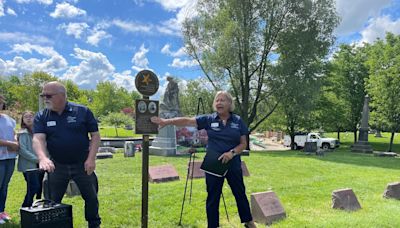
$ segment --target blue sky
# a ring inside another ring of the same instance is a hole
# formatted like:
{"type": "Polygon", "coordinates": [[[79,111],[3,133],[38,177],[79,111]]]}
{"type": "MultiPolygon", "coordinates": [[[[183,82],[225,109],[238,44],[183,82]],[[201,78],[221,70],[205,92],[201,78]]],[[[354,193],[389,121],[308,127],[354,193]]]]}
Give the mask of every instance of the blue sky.
{"type": "MultiPolygon", "coordinates": [[[[130,90],[134,90],[134,78],[137,72],[142,69],[152,69],[160,79],[160,91],[161,95],[165,87],[166,76],[171,75],[180,79],[183,84],[188,80],[200,77],[203,75],[196,64],[184,52],[182,38],[180,32],[180,24],[186,15],[190,15],[196,0],[65,0],[61,1],[53,0],[0,0],[0,75],[6,76],[13,75],[23,75],[30,72],[40,70],[48,72],[60,78],[73,80],[82,88],[94,89],[98,82],[106,80],[112,81],[130,90]]],[[[400,0],[336,0],[337,10],[342,19],[341,23],[335,32],[339,42],[353,43],[372,42],[379,37],[383,37],[387,30],[400,35],[400,0]]]]}

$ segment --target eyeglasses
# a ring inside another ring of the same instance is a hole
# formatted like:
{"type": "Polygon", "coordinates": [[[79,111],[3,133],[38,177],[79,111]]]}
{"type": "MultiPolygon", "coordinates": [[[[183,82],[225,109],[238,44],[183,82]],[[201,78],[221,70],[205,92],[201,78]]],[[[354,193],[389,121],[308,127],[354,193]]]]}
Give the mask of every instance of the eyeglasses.
{"type": "Polygon", "coordinates": [[[40,97],[48,99],[50,99],[54,96],[58,94],[57,93],[55,94],[40,94],[40,97]]]}

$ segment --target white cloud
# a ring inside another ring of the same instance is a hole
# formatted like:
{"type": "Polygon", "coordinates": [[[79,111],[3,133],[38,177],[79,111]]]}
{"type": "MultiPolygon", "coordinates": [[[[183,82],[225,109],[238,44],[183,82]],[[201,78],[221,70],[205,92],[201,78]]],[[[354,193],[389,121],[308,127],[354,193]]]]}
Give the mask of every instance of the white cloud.
{"type": "Polygon", "coordinates": [[[50,5],[53,3],[53,0],[16,0],[16,2],[22,4],[26,3],[30,3],[37,2],[41,4],[50,5]]]}
{"type": "Polygon", "coordinates": [[[140,24],[132,22],[119,20],[120,19],[116,19],[112,21],[112,24],[127,32],[133,32],[131,33],[140,32],[145,32],[147,33],[151,31],[151,26],[145,25],[140,24]]]}
{"type": "Polygon", "coordinates": [[[116,73],[113,75],[113,79],[111,81],[117,84],[117,85],[126,89],[129,91],[136,91],[135,82],[135,76],[131,75],[131,71],[129,70],[125,71],[121,72],[123,73],[116,73]]]}
{"type": "Polygon", "coordinates": [[[7,12],[6,10],[7,14],[15,16],[17,16],[16,12],[12,9],[11,8],[7,8],[7,12]]]}
{"type": "Polygon", "coordinates": [[[340,35],[348,35],[363,28],[368,18],[378,16],[383,8],[388,7],[392,0],[350,0],[352,1],[346,0],[336,0],[337,10],[342,19],[342,20],[339,26],[336,30],[336,33],[340,35]]]}
{"type": "Polygon", "coordinates": [[[11,32],[0,32],[0,42],[4,42],[21,43],[29,42],[34,43],[32,42],[39,44],[53,44],[53,41],[43,36],[32,35],[18,32],[13,33],[11,32]]]}
{"type": "Polygon", "coordinates": [[[187,4],[190,0],[156,0],[154,1],[160,3],[163,7],[165,9],[171,11],[181,8],[187,4]]]}
{"type": "Polygon", "coordinates": [[[62,24],[58,27],[65,30],[67,35],[71,35],[75,37],[76,39],[80,39],[81,37],[81,35],[88,27],[89,29],[89,25],[86,23],[69,23],[68,25],[64,24],[62,24]]]}
{"type": "Polygon", "coordinates": [[[179,58],[174,58],[173,62],[172,63],[172,64],[167,65],[169,66],[177,68],[181,68],[197,66],[199,64],[194,60],[182,60],[179,58]]]}
{"type": "Polygon", "coordinates": [[[143,69],[148,69],[149,62],[146,56],[146,55],[149,50],[144,47],[144,44],[142,44],[139,51],[135,53],[131,61],[134,65],[133,64],[132,69],[139,71],[143,69]]]}
{"type": "Polygon", "coordinates": [[[16,56],[11,60],[5,60],[0,61],[1,69],[3,71],[3,75],[22,75],[36,71],[42,71],[54,74],[55,73],[66,69],[68,64],[64,57],[62,56],[51,47],[45,47],[37,45],[34,45],[27,43],[23,44],[18,44],[14,45],[11,52],[13,53],[22,54],[26,53],[33,54],[34,52],[40,55],[46,57],[41,59],[36,58],[32,58],[26,59],[20,56],[16,56]]]}
{"type": "Polygon", "coordinates": [[[170,44],[166,44],[161,50],[161,53],[171,56],[176,57],[185,56],[186,54],[185,49],[186,48],[182,47],[180,49],[175,52],[171,51],[170,48],[170,44]]]}
{"type": "Polygon", "coordinates": [[[55,11],[50,14],[51,17],[56,18],[72,18],[78,16],[84,16],[86,15],[86,11],[78,8],[66,2],[62,2],[64,3],[57,4],[56,7],[55,11]]]}
{"type": "Polygon", "coordinates": [[[362,37],[360,43],[366,42],[367,43],[371,43],[375,41],[378,38],[384,39],[386,32],[390,32],[396,34],[400,34],[400,19],[398,19],[394,21],[391,20],[389,16],[382,16],[384,17],[374,18],[369,20],[369,23],[367,27],[362,31],[361,32],[362,37]]]}
{"type": "Polygon", "coordinates": [[[97,83],[101,82],[110,78],[114,74],[115,68],[109,61],[105,55],[101,53],[92,52],[78,48],[74,48],[74,53],[75,54],[71,55],[77,59],[82,60],[78,66],[72,66],[66,71],[62,77],[64,79],[69,79],[73,81],[83,88],[91,89],[95,88],[97,83]]]}
{"type": "Polygon", "coordinates": [[[3,0],[0,0],[0,17],[5,16],[4,9],[4,5],[3,0]]]}
{"type": "Polygon", "coordinates": [[[111,38],[111,35],[106,32],[101,30],[100,31],[94,30],[91,35],[87,37],[87,41],[86,42],[94,46],[98,46],[98,44],[101,40],[111,38]]]}

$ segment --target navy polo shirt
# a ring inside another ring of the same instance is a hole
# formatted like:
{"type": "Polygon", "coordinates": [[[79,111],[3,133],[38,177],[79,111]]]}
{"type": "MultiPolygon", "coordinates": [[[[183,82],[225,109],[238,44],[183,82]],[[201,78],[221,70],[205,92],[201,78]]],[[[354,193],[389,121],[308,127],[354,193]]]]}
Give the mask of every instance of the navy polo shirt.
{"type": "Polygon", "coordinates": [[[87,158],[89,151],[89,142],[90,142],[88,134],[90,132],[98,132],[98,127],[97,122],[92,113],[87,107],[69,102],[68,101],[61,115],[56,112],[46,109],[36,114],[34,122],[34,133],[42,133],[46,134],[47,148],[52,160],[64,164],[71,164],[84,162],[87,158]]]}
{"type": "MultiPolygon", "coordinates": [[[[196,116],[197,125],[199,130],[204,129],[207,131],[208,137],[207,149],[207,153],[212,152],[221,154],[235,148],[236,146],[240,144],[240,137],[249,133],[247,126],[244,123],[240,116],[230,113],[230,115],[225,126],[216,112],[211,114],[196,116]]],[[[240,164],[240,156],[235,156],[232,161],[232,162],[240,164]]]]}

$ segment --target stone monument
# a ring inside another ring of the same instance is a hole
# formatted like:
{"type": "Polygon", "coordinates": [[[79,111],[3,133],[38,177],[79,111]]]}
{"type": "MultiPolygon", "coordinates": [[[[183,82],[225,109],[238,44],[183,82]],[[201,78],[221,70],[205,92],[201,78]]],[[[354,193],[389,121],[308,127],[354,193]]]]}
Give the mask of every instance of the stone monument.
{"type": "Polygon", "coordinates": [[[373,149],[371,145],[369,144],[368,139],[368,135],[369,127],[368,123],[369,117],[369,107],[368,102],[369,104],[369,99],[368,95],[366,95],[364,101],[362,116],[361,122],[361,126],[359,129],[359,135],[358,142],[357,142],[351,146],[351,151],[354,152],[372,153],[373,149]]]}
{"type": "MultiPolygon", "coordinates": [[[[170,156],[175,156],[177,151],[176,146],[176,130],[175,126],[169,125],[160,129],[156,137],[153,141],[149,149],[149,153],[153,155],[170,156]]],[[[179,89],[178,84],[174,81],[172,77],[168,76],[167,79],[168,83],[163,99],[162,103],[160,105],[160,117],[168,119],[181,116],[179,102],[179,89]]]]}

